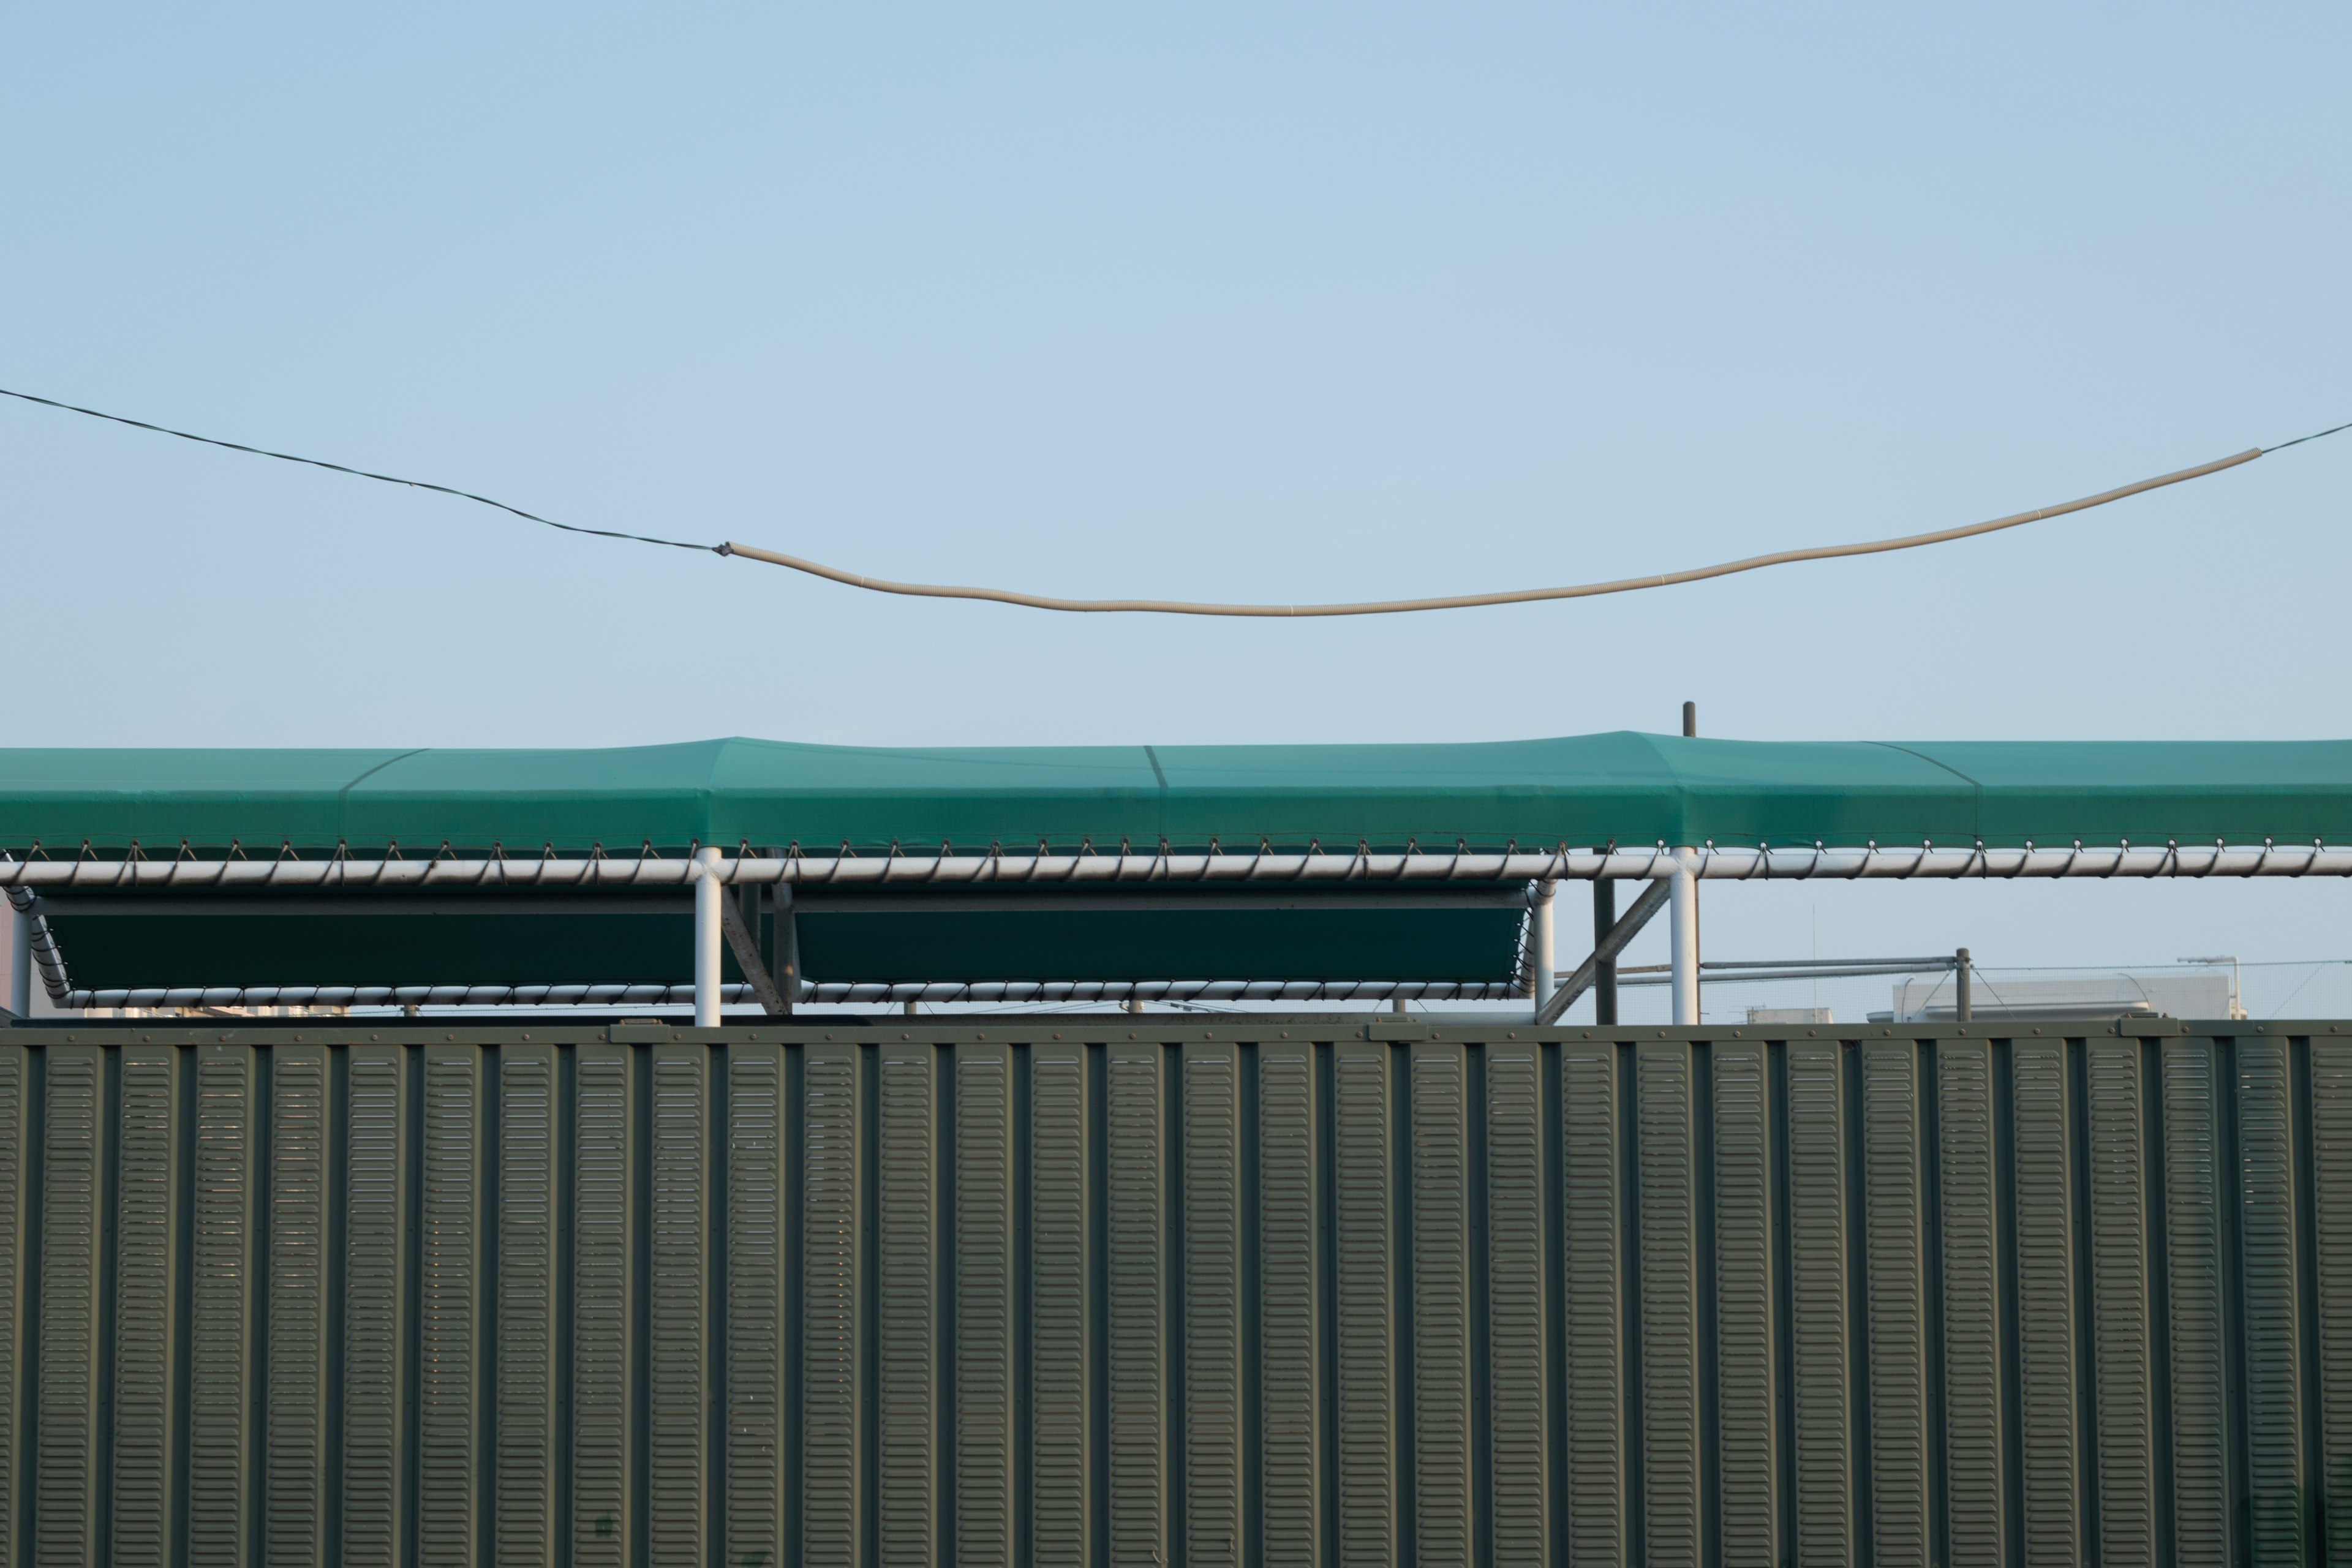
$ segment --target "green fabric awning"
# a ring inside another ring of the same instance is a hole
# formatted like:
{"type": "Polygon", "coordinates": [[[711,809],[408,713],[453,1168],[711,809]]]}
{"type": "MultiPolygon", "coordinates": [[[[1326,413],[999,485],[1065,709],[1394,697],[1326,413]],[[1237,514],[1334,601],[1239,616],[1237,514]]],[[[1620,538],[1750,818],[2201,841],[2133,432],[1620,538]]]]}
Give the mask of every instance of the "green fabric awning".
{"type": "MultiPolygon", "coordinates": [[[[1752,742],[1620,733],[1454,745],[874,749],[740,740],[604,751],[0,750],[0,849],[22,859],[222,858],[402,857],[586,855],[633,860],[646,844],[673,859],[693,843],[815,855],[1057,850],[1284,851],[1380,852],[1655,845],[1986,847],[2352,843],[2352,742],[1752,742]]],[[[1122,902],[1049,904],[1040,889],[1003,888],[989,910],[952,909],[908,886],[863,913],[810,893],[797,920],[804,975],[819,981],[1418,980],[1505,984],[1515,973],[1523,910],[1506,889],[1475,908],[1444,887],[1358,889],[1357,903],[1267,902],[1279,889],[1232,889],[1214,905],[1166,883],[1119,888],[1122,902]]],[[[40,907],[77,987],[684,983],[690,964],[690,897],[684,886],[625,908],[595,891],[511,903],[491,887],[418,896],[320,888],[308,906],[266,890],[209,898],[166,889],[129,900],[103,887],[43,893],[40,907]]]]}
{"type": "Polygon", "coordinates": [[[0,750],[0,847],[20,855],[220,853],[236,842],[247,855],[380,852],[392,842],[411,857],[437,849],[634,853],[646,842],[671,853],[691,843],[858,849],[1074,846],[1281,847],[1422,847],[1718,842],[1722,844],[2067,843],[2352,842],[2352,742],[1839,742],[1694,740],[1625,732],[1470,744],[892,749],[823,746],[741,739],[612,750],[0,750]]]}
{"type": "MultiPolygon", "coordinates": [[[[1402,900],[1395,908],[1184,910],[1048,910],[974,913],[920,910],[800,915],[797,925],[803,970],[811,979],[847,983],[1160,980],[1508,982],[1517,970],[1522,910],[1506,906],[1458,909],[1402,900]]],[[[671,912],[599,912],[593,900],[576,900],[577,912],[500,912],[499,900],[484,899],[481,912],[410,914],[394,900],[351,900],[334,912],[272,913],[267,899],[249,900],[250,912],[163,912],[111,913],[101,898],[53,906],[49,922],[77,988],[436,984],[691,984],[692,913],[683,896],[671,912]]],[[[722,952],[723,980],[742,978],[731,952],[722,952]]]]}

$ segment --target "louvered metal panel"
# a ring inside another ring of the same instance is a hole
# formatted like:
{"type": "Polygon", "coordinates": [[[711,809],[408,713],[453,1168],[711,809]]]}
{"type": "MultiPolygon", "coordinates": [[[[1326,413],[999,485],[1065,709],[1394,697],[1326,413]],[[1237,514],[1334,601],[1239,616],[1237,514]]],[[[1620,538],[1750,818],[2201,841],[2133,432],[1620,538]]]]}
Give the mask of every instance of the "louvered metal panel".
{"type": "MultiPolygon", "coordinates": [[[[267,1352],[264,1437],[264,1561],[274,1568],[305,1568],[320,1561],[323,1552],[326,1426],[327,1234],[330,1208],[328,1133],[328,1049],[320,1045],[288,1045],[270,1051],[270,1121],[268,1171],[269,1217],[265,1279],[267,1352]]],[[[527,1193],[531,1180],[527,1162],[509,1160],[501,1172],[515,1187],[527,1193]]]]}
{"type": "Polygon", "coordinates": [[[1875,1029],[1777,1039],[1741,1030],[1461,1029],[1298,1021],[1051,1018],[944,1026],[646,1027],[24,1028],[0,1039],[0,1563],[499,1564],[1347,1563],[2308,1562],[2345,1552],[2352,1452],[2352,1025],[2136,1026],[2134,1035],[1875,1029]]]}
{"type": "Polygon", "coordinates": [[[1837,1042],[1810,1039],[1786,1048],[1786,1129],[1792,1354],[1790,1358],[1795,1558],[1801,1568],[1848,1562],[1859,1550],[1853,1515],[1854,1415],[1849,1356],[1851,1290],[1848,1274],[1847,1173],[1852,1154],[1846,1135],[1844,1079],[1847,1050],[1837,1042]]]}
{"type": "MultiPolygon", "coordinates": [[[[173,1560],[177,1390],[177,1280],[185,1276],[176,1243],[178,1205],[184,1189],[178,1155],[184,1134],[179,1096],[184,1053],[171,1047],[139,1045],[120,1051],[114,1332],[115,1429],[112,1465],[111,1559],[122,1568],[167,1568],[173,1560]]],[[[22,1054],[0,1050],[0,1072],[22,1062],[22,1054]]],[[[323,1275],[331,1281],[336,1271],[330,1258],[323,1275]]],[[[348,1373],[351,1349],[346,1341],[342,1361],[348,1373]]]]}
{"type": "Polygon", "coordinates": [[[1934,1049],[1941,1232],[1944,1480],[1947,1497],[1946,1560],[1953,1568],[1998,1568],[2008,1557],[2004,1521],[2015,1510],[2004,1507],[2004,1453],[2013,1449],[2017,1434],[2004,1431],[2001,1271],[2002,1194],[1994,1152],[2006,1142],[1995,1131],[1993,1049],[1987,1041],[1961,1038],[1938,1041],[1934,1049]]]}
{"type": "Polygon", "coordinates": [[[1487,1259],[1490,1501],[1487,1517],[1496,1568],[1528,1568],[1547,1563],[1550,1547],[1550,1449],[1546,1393],[1550,1382],[1546,1310],[1553,1256],[1547,1244],[1542,1053],[1538,1046],[1509,1042],[1484,1051],[1487,1259]]]}
{"type": "Polygon", "coordinates": [[[955,1314],[954,1485],[955,1561],[985,1568],[1008,1568],[1013,1559],[1013,1063],[1010,1047],[974,1042],[954,1047],[954,1117],[955,1314]]]}
{"type": "Polygon", "coordinates": [[[1467,1182],[1467,1092],[1465,1047],[1433,1042],[1410,1054],[1409,1225],[1414,1561],[1436,1568],[1468,1568],[1472,1562],[1471,1248],[1467,1182]]]}
{"type": "Polygon", "coordinates": [[[1185,1559],[1201,1564],[1238,1565],[1242,1551],[1242,1378],[1239,1063],[1235,1046],[1205,1041],[1181,1047],[1181,1260],[1182,1461],[1185,1559]]]}
{"type": "Polygon", "coordinates": [[[1568,1450],[1565,1494],[1567,1554],[1578,1564],[1621,1565],[1627,1562],[1624,1479],[1628,1457],[1623,1403],[1622,1219],[1621,1195],[1624,1151],[1620,1122],[1620,1058],[1626,1053],[1616,1042],[1580,1032],[1559,1047],[1561,1106],[1559,1142],[1564,1192],[1558,1287],[1565,1322],[1565,1385],[1560,1391],[1568,1450]]]}
{"type": "Polygon", "coordinates": [[[2091,1284],[2098,1548],[2102,1563],[2151,1563],[2156,1556],[2147,1247],[2146,1181],[2142,1138],[2142,1046],[2137,1039],[2106,1039],[2085,1043],[2091,1284]]]}
{"type": "Polygon", "coordinates": [[[2067,1046],[2061,1040],[2018,1041],[2011,1051],[2017,1307],[2019,1325],[2024,1561],[2031,1565],[2074,1565],[2083,1559],[2077,1505],[2083,1458],[2076,1419],[2080,1402],[2074,1211],[2075,1186],[2070,1156],[2071,1103],[2067,1046]]]}
{"type": "Polygon", "coordinates": [[[1889,1568],[1925,1568],[1931,1560],[1925,1367],[1927,1344],[1922,1254],[1923,1234],[1916,1052],[1910,1043],[1881,1039],[1861,1045],[1864,1184],[1872,1533],[1876,1562],[1889,1568]]]}
{"type": "Polygon", "coordinates": [[[2297,1155],[2288,1041],[2266,1037],[2237,1043],[2241,1286],[2243,1311],[2244,1401],[2251,1496],[2247,1500],[2254,1562],[2301,1562],[2307,1542],[2311,1477],[2305,1472],[2298,1287],[2305,1262],[2298,1255],[2296,1218],[2297,1155]]]}
{"type": "Polygon", "coordinates": [[[1317,1193],[1325,1185],[1318,1152],[1328,1145],[1318,1131],[1315,1048],[1279,1040],[1258,1046],[1258,1149],[1244,1157],[1256,1159],[1259,1342],[1259,1500],[1264,1561],[1321,1563],[1323,1505],[1323,1400],[1328,1387],[1321,1374],[1322,1331],[1317,1285],[1328,1226],[1321,1222],[1317,1193]]]}
{"type": "Polygon", "coordinates": [[[1773,1142],[1766,1048],[1759,1043],[1733,1039],[1712,1047],[1715,1217],[1717,1449],[1722,1560],[1727,1568],[1775,1568],[1780,1563],[1777,1358],[1774,1223],[1773,1142]]]}
{"type": "Polygon", "coordinates": [[[1090,1219],[1100,1211],[1100,1194],[1090,1193],[1093,1160],[1102,1151],[1102,1131],[1089,1106],[1089,1050],[1055,1039],[1029,1047],[1030,1102],[1024,1109],[1029,1133],[1028,1275],[1029,1322],[1027,1404],[1031,1485],[1028,1510],[1031,1553],[1041,1568],[1076,1568],[1093,1557],[1098,1510],[1093,1507],[1091,1481],[1098,1426],[1092,1418],[1091,1387],[1097,1380],[1100,1343],[1087,1300],[1095,1249],[1090,1219]]]}
{"type": "Polygon", "coordinates": [[[2173,1538],[2178,1563],[2228,1562],[2234,1540],[2231,1474],[2235,1445],[2229,1425],[2229,1342],[2222,1303],[2229,1289],[2223,1261],[2221,1219],[2235,1191],[2221,1165],[2216,1045],[2210,1040],[2191,1038],[2159,1042],[2162,1090],[2160,1139],[2153,1142],[2163,1162],[2173,1462],[2173,1538]]]}
{"type": "Polygon", "coordinates": [[[1636,1047],[1636,1192],[1640,1308],[1644,1560],[1665,1568],[1696,1567],[1703,1560],[1697,1324],[1697,1204],[1693,1169],[1691,1051],[1685,1042],[1650,1042],[1636,1047]]]}

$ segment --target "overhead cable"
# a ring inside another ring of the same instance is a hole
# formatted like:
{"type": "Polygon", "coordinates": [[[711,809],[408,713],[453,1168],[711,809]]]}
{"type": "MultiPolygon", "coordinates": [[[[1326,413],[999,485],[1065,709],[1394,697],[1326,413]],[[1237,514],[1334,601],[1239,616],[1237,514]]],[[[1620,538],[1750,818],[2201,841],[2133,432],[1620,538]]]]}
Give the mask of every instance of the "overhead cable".
{"type": "Polygon", "coordinates": [[[1779,552],[1684,571],[1590,584],[1413,599],[1324,604],[1237,604],[1137,599],[1099,600],[1066,598],[987,588],[913,584],[857,575],[809,560],[729,542],[719,552],[780,565],[856,587],[901,595],[981,600],[1072,613],[1131,613],[1258,617],[1305,617],[1400,614],[1580,598],[1669,586],[1788,563],[1909,549],[1994,531],[2088,509],[2243,464],[2263,454],[2257,448],[2065,503],[1965,526],[1880,541],[1779,552]]]}
{"type": "Polygon", "coordinates": [[[1779,565],[1906,550],[1980,535],[2087,510],[2242,465],[2269,453],[2351,429],[2350,422],[2266,447],[2258,447],[2069,501],[1955,528],[1866,542],[1782,551],[1674,572],[1580,584],[1411,599],[1321,604],[1246,604],[1145,599],[1078,599],[984,587],[903,582],[856,574],[808,559],[730,541],[710,545],[559,522],[491,498],[426,481],[409,479],[194,434],[2,387],[0,395],[200,443],[472,500],[565,531],[717,553],[774,564],[856,588],[897,595],[982,601],[1066,613],[1126,613],[1255,617],[1309,617],[1398,614],[1570,599],[1672,586],[1779,565]]]}
{"type": "Polygon", "coordinates": [[[439,484],[373,472],[320,459],[284,453],[191,433],[2,387],[1,395],[222,448],[304,465],[403,487],[428,490],[479,503],[543,525],[571,532],[725,554],[725,548],[559,522],[496,500],[439,484]]]}

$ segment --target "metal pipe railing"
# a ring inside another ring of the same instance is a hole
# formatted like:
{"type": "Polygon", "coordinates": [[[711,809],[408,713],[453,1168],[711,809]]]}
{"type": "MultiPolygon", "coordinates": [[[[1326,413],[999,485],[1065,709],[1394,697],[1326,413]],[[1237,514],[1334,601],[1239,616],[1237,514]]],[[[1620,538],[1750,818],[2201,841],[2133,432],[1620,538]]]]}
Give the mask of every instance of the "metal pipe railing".
{"type": "MultiPolygon", "coordinates": [[[[1432,1001],[1500,1001],[1524,997],[1519,982],[1167,980],[1163,981],[856,982],[802,983],[798,1001],[823,1004],[1001,1004],[1150,1001],[1361,1001],[1402,998],[1432,1001]]],[[[697,997],[692,984],[574,984],[509,986],[478,985],[78,988],[58,999],[66,1007],[154,1007],[467,1005],[649,1005],[689,1004],[697,997]]],[[[743,1005],[760,1000],[750,984],[729,983],[717,988],[722,1004],[743,1005]]]]}
{"type": "MultiPolygon", "coordinates": [[[[743,855],[718,862],[720,883],[866,888],[1146,884],[1278,885],[1287,884],[1431,885],[1453,882],[1667,879],[1675,874],[1675,851],[1662,845],[1654,849],[1528,852],[1032,854],[743,855]]],[[[155,889],[391,890],[474,888],[612,889],[685,888],[695,876],[689,858],[498,856],[429,859],[47,859],[0,858],[0,889],[44,891],[155,889]]],[[[2352,876],[2352,848],[2309,844],[2018,847],[1728,847],[1701,845],[1692,874],[1703,880],[1907,879],[2352,876]]]]}

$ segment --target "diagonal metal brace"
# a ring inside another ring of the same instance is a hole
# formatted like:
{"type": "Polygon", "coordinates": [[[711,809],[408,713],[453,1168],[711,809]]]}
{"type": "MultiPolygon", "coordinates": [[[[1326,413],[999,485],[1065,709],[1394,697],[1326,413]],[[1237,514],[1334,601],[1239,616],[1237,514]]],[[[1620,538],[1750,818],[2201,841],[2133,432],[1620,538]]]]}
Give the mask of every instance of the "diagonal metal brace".
{"type": "Polygon", "coordinates": [[[1613,923],[1593,952],[1538,1009],[1534,1020],[1539,1025],[1555,1023],[1595,981],[1601,965],[1613,961],[1658,910],[1666,905],[1671,897],[1671,879],[1653,879],[1633,904],[1613,923]]]}
{"type": "Polygon", "coordinates": [[[792,1011],[761,960],[754,936],[743,916],[735,897],[722,896],[719,901],[723,934],[740,967],[765,1012],[772,1016],[787,1015],[792,1011]]]}

